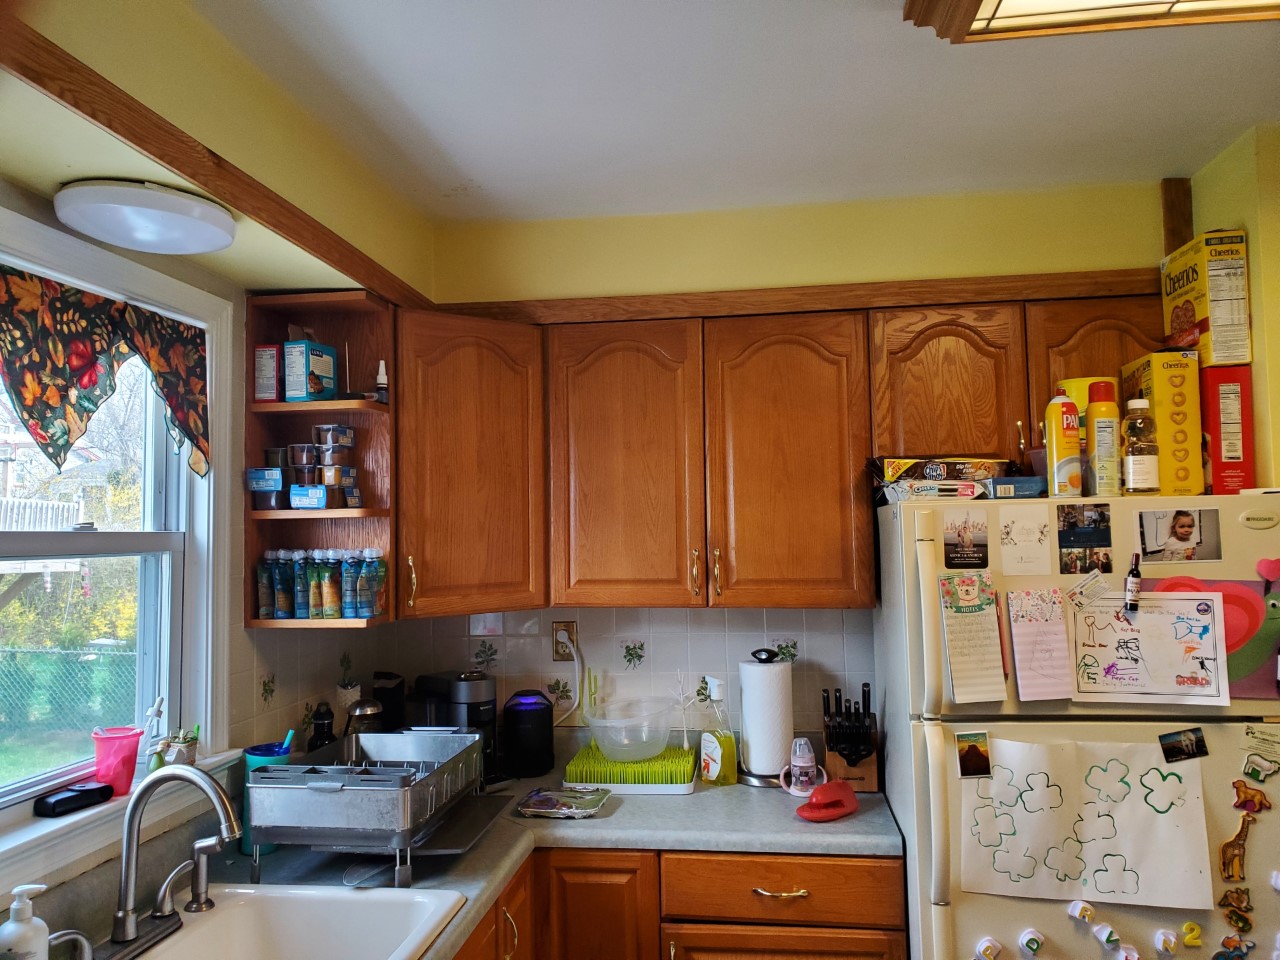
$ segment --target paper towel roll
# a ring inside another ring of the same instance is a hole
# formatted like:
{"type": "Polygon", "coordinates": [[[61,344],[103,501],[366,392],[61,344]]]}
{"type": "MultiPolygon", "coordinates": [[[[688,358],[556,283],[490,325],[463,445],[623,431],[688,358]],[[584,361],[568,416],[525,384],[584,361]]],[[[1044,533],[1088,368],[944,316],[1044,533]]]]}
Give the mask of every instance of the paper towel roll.
{"type": "Polygon", "coordinates": [[[752,660],[739,662],[742,710],[741,754],[743,767],[747,772],[762,776],[775,776],[788,764],[794,732],[792,700],[792,663],[786,662],[762,663],[752,660]]]}

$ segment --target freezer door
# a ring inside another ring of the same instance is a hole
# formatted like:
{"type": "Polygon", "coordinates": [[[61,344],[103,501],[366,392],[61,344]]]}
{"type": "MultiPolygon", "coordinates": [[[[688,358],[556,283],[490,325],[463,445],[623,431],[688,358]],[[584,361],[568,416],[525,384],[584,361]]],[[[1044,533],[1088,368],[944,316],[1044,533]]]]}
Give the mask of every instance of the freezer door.
{"type": "MultiPolygon", "coordinates": [[[[1179,954],[1200,955],[1185,943],[1187,924],[1197,925],[1208,958],[1219,949],[1224,938],[1239,934],[1225,916],[1233,907],[1251,929],[1244,937],[1258,943],[1258,956],[1270,957],[1280,933],[1280,897],[1272,887],[1280,867],[1280,811],[1265,809],[1268,794],[1280,803],[1280,775],[1265,784],[1244,776],[1244,723],[1205,725],[1201,728],[1209,756],[1180,762],[1199,765],[1203,790],[1212,892],[1213,909],[1178,909],[1115,904],[1084,894],[1083,899],[1093,907],[1093,920],[1086,922],[1068,915],[1069,899],[1055,900],[965,892],[963,888],[960,849],[965,832],[977,829],[961,817],[961,783],[956,755],[956,734],[973,731],[973,725],[944,723],[936,735],[947,758],[949,857],[929,856],[930,869],[946,870],[949,905],[930,908],[949,913],[948,918],[924,917],[929,926],[919,933],[912,929],[912,957],[980,957],[987,937],[1003,947],[1002,957],[1027,956],[1019,950],[1020,937],[1033,930],[1043,945],[1042,958],[1121,956],[1103,947],[1093,927],[1109,924],[1119,942],[1136,947],[1142,957],[1159,957],[1155,944],[1162,931],[1176,935],[1179,954]],[[1241,879],[1223,880],[1223,857],[1244,875],[1241,879]],[[950,927],[950,946],[939,949],[934,932],[950,927]],[[1245,851],[1242,863],[1232,860],[1237,849],[1245,851]],[[918,953],[917,942],[927,949],[918,953]]],[[[993,723],[984,727],[989,737],[1034,742],[1157,743],[1158,735],[1178,730],[1177,724],[1072,722],[1068,723],[993,723]]],[[[1014,853],[1032,858],[1043,871],[1045,855],[1030,837],[1003,838],[1001,848],[1011,842],[1028,848],[1014,853]]],[[[939,885],[934,877],[921,878],[924,898],[939,885]]],[[[1136,803],[1143,789],[1136,774],[1131,779],[1136,803]]],[[[1065,780],[1072,772],[1052,771],[1052,775],[1065,780]]],[[[998,764],[998,744],[992,747],[992,762],[998,764]]]]}

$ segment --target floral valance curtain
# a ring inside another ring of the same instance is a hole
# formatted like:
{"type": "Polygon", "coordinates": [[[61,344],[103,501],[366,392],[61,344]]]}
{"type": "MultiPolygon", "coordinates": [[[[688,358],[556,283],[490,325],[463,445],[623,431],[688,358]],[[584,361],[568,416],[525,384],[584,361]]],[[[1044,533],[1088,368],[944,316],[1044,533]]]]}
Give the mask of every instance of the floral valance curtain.
{"type": "Polygon", "coordinates": [[[208,415],[205,332],[199,328],[122,301],[116,301],[0,264],[0,376],[21,420],[50,461],[60,470],[72,445],[83,435],[91,417],[115,391],[117,368],[137,353],[153,373],[153,387],[165,403],[168,429],[177,447],[191,441],[190,468],[203,477],[209,470],[208,415]]]}

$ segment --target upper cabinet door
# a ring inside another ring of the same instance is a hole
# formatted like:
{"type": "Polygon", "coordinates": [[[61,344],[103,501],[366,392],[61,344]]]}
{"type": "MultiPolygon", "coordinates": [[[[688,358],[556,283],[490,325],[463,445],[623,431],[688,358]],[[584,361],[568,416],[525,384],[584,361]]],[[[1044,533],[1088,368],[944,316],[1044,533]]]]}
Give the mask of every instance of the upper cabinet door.
{"type": "Polygon", "coordinates": [[[1086,376],[1119,377],[1122,365],[1163,347],[1163,317],[1160,296],[1153,296],[1028,302],[1026,309],[1028,372],[1031,402],[1039,407],[1047,404],[1059,380],[1086,376]]]}
{"type": "Polygon", "coordinates": [[[551,593],[553,605],[705,606],[705,532],[701,325],[698,319],[559,326],[548,333],[551,463],[551,593]]]}
{"type": "Polygon", "coordinates": [[[750,607],[848,607],[873,605],[872,511],[865,462],[869,452],[865,315],[858,313],[819,314],[707,320],[704,326],[708,478],[710,602],[715,605],[750,607]]]}
{"type": "Polygon", "coordinates": [[[875,456],[960,455],[1018,459],[1022,441],[1030,442],[1025,349],[1021,303],[878,310],[871,313],[871,339],[874,452],[875,456]]]}
{"type": "Polygon", "coordinates": [[[527,325],[417,311],[403,311],[398,326],[397,395],[400,615],[406,617],[515,610],[547,605],[546,586],[544,396],[541,329],[527,325]]]}

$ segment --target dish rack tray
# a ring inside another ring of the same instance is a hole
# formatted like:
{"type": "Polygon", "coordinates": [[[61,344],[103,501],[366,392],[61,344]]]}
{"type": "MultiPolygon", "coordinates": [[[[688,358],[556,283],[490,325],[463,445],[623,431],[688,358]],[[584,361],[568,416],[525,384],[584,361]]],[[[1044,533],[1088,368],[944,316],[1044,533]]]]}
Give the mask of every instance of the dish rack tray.
{"type": "Polygon", "coordinates": [[[301,764],[263,766],[249,773],[250,820],[255,841],[302,845],[333,851],[363,853],[409,850],[429,836],[455,801],[478,790],[482,777],[482,736],[477,730],[445,733],[408,731],[396,734],[354,734],[302,758],[301,764]]]}

